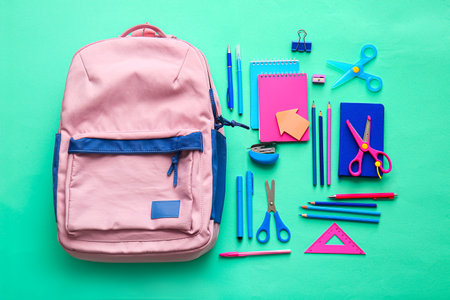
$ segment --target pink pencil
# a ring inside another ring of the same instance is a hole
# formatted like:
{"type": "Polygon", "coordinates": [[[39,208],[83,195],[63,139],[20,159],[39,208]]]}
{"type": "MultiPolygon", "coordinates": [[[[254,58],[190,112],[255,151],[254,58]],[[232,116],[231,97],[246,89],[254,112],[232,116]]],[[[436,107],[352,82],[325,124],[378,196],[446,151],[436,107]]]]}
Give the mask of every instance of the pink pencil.
{"type": "Polygon", "coordinates": [[[330,164],[331,166],[330,159],[331,137],[331,110],[330,103],[329,101],[327,112],[327,185],[330,185],[331,183],[331,169],[330,164]]]}
{"type": "Polygon", "coordinates": [[[292,250],[288,249],[286,250],[279,250],[261,251],[241,252],[232,252],[220,253],[219,256],[224,257],[236,257],[255,256],[264,255],[283,254],[290,254],[292,250]]]}

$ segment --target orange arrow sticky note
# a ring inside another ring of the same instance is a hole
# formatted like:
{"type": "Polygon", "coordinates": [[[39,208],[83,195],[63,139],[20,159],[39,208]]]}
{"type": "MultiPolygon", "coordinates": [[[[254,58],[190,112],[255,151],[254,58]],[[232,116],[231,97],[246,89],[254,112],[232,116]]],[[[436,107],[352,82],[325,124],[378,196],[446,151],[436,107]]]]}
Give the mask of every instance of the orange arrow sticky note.
{"type": "Polygon", "coordinates": [[[310,122],[297,114],[298,108],[297,109],[285,110],[286,111],[276,112],[276,116],[279,129],[281,136],[285,132],[296,139],[300,140],[308,128],[310,123],[310,122]]]}

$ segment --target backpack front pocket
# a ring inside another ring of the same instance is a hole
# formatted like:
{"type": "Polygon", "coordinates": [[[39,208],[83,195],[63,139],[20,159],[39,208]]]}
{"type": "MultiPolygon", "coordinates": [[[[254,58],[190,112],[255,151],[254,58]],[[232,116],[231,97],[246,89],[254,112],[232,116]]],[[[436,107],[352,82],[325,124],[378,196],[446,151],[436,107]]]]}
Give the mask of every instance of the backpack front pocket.
{"type": "Polygon", "coordinates": [[[157,230],[161,229],[190,231],[192,222],[191,217],[192,203],[194,199],[192,192],[193,166],[198,160],[203,149],[201,132],[195,132],[187,135],[164,138],[148,139],[109,139],[91,138],[71,139],[69,147],[69,173],[67,185],[67,211],[66,226],[69,233],[84,230],[157,230]]]}

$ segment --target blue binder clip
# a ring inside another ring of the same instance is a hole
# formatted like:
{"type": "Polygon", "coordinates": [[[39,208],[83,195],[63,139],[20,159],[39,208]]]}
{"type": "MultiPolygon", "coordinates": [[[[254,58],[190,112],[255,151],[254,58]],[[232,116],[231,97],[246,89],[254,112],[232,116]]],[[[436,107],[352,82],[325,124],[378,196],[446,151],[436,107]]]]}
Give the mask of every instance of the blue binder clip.
{"type": "Polygon", "coordinates": [[[303,29],[301,29],[297,31],[299,38],[297,42],[293,41],[292,44],[292,52],[311,52],[311,48],[312,44],[311,42],[307,42],[306,43],[305,38],[307,35],[306,31],[303,29]],[[301,33],[303,33],[303,42],[301,42],[301,33]]]}

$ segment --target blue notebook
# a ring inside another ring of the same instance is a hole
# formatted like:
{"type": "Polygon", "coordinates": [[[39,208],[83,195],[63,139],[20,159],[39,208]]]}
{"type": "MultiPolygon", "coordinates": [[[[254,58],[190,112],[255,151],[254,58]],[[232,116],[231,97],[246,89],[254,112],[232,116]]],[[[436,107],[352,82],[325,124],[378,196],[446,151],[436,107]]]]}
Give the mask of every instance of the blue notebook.
{"type": "Polygon", "coordinates": [[[261,74],[288,73],[299,73],[299,64],[298,60],[276,60],[254,61],[250,62],[250,70],[251,96],[250,100],[251,106],[251,129],[259,129],[259,111],[258,88],[258,75],[261,74]]]}
{"type": "MultiPolygon", "coordinates": [[[[368,114],[371,116],[370,146],[377,150],[384,151],[384,106],[380,104],[350,103],[341,103],[340,108],[340,136],[339,159],[339,176],[349,176],[353,177],[349,172],[348,168],[350,163],[355,157],[359,150],[358,146],[346,123],[347,118],[349,120],[362,139],[363,137],[368,114]]],[[[375,165],[375,161],[369,153],[364,153],[362,167],[360,176],[367,177],[378,177],[375,165]]],[[[356,163],[353,170],[356,171],[356,163]]]]}

